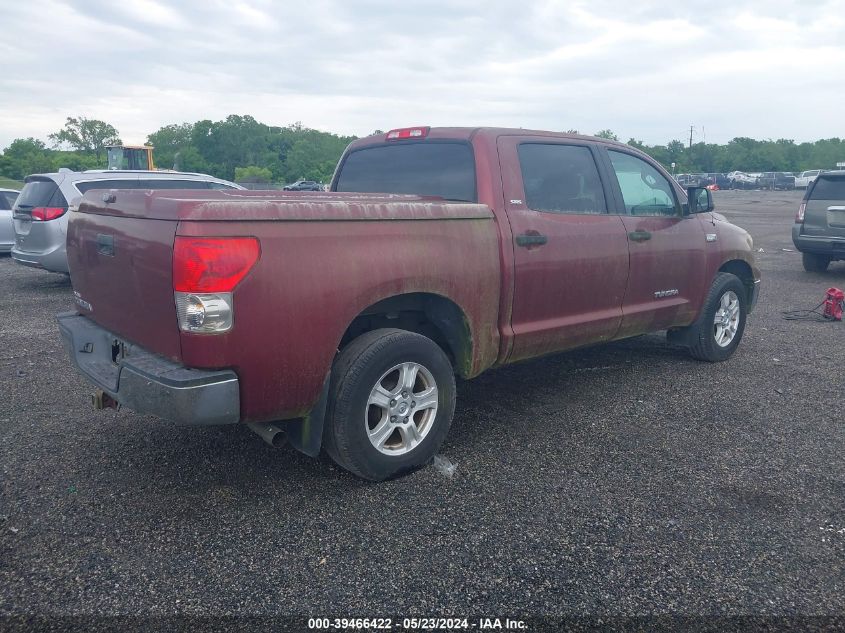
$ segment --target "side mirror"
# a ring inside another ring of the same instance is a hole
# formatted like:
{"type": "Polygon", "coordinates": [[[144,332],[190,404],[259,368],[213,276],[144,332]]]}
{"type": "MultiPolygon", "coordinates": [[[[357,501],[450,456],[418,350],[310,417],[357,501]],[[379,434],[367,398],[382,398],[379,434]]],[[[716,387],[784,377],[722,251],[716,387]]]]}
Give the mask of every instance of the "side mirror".
{"type": "Polygon", "coordinates": [[[711,191],[704,187],[688,187],[687,190],[689,209],[689,214],[706,213],[714,210],[714,205],[711,191]]]}

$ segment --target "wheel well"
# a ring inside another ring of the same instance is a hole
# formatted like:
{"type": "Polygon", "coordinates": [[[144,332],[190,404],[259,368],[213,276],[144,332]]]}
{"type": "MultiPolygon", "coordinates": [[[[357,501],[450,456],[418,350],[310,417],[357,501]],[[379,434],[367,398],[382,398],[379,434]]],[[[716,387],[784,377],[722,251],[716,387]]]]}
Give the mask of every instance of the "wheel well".
{"type": "Polygon", "coordinates": [[[351,323],[342,337],[339,348],[341,349],[362,334],[379,328],[395,328],[415,332],[431,338],[447,354],[457,373],[463,376],[469,375],[472,362],[472,341],[467,319],[460,307],[450,300],[438,295],[427,293],[411,293],[384,299],[363,310],[351,323]]]}
{"type": "Polygon", "coordinates": [[[754,279],[752,270],[749,264],[742,260],[732,260],[725,263],[720,267],[719,272],[723,272],[733,274],[739,278],[745,287],[748,301],[752,296],[754,285],[754,279]]]}

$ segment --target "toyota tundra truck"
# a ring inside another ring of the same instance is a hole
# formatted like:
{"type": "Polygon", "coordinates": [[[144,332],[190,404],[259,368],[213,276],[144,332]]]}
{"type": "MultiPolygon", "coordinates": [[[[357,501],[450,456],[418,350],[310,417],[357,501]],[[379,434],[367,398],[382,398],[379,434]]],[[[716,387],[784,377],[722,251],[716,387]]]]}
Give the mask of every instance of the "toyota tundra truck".
{"type": "Polygon", "coordinates": [[[328,192],[302,193],[247,191],[90,191],[70,217],[67,246],[76,310],[57,316],[67,351],[80,372],[94,385],[97,407],[125,407],[188,425],[247,424],[272,444],[283,438],[312,457],[324,449],[340,466],[363,478],[380,481],[428,463],[445,439],[455,411],[456,376],[468,380],[493,367],[660,330],[700,361],[725,361],[735,352],[757,298],[760,280],[749,234],[714,212],[711,193],[702,188],[681,189],[661,165],[631,146],[593,137],[517,129],[413,127],[353,141],[341,157],[328,192]]]}

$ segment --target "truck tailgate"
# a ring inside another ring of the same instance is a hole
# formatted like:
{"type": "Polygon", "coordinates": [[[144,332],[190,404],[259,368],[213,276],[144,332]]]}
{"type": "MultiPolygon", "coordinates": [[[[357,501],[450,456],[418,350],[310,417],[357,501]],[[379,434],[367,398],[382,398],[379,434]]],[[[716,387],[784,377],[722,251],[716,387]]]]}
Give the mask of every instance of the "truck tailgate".
{"type": "MultiPolygon", "coordinates": [[[[108,330],[125,337],[151,351],[173,360],[180,360],[180,341],[172,283],[172,249],[178,223],[176,219],[156,219],[128,215],[92,204],[83,204],[70,218],[67,240],[68,262],[78,311],[108,330]]],[[[121,192],[121,198],[140,195],[121,192]]]]}

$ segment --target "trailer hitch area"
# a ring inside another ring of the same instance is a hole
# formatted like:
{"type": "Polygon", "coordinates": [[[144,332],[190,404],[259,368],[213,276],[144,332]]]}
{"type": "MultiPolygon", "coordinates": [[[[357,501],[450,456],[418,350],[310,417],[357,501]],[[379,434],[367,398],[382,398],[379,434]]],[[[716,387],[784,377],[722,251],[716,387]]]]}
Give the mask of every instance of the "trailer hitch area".
{"type": "Polygon", "coordinates": [[[120,409],[120,403],[113,399],[113,398],[103,391],[98,389],[91,395],[91,399],[94,409],[99,410],[107,409],[108,408],[118,410],[120,409]]]}

